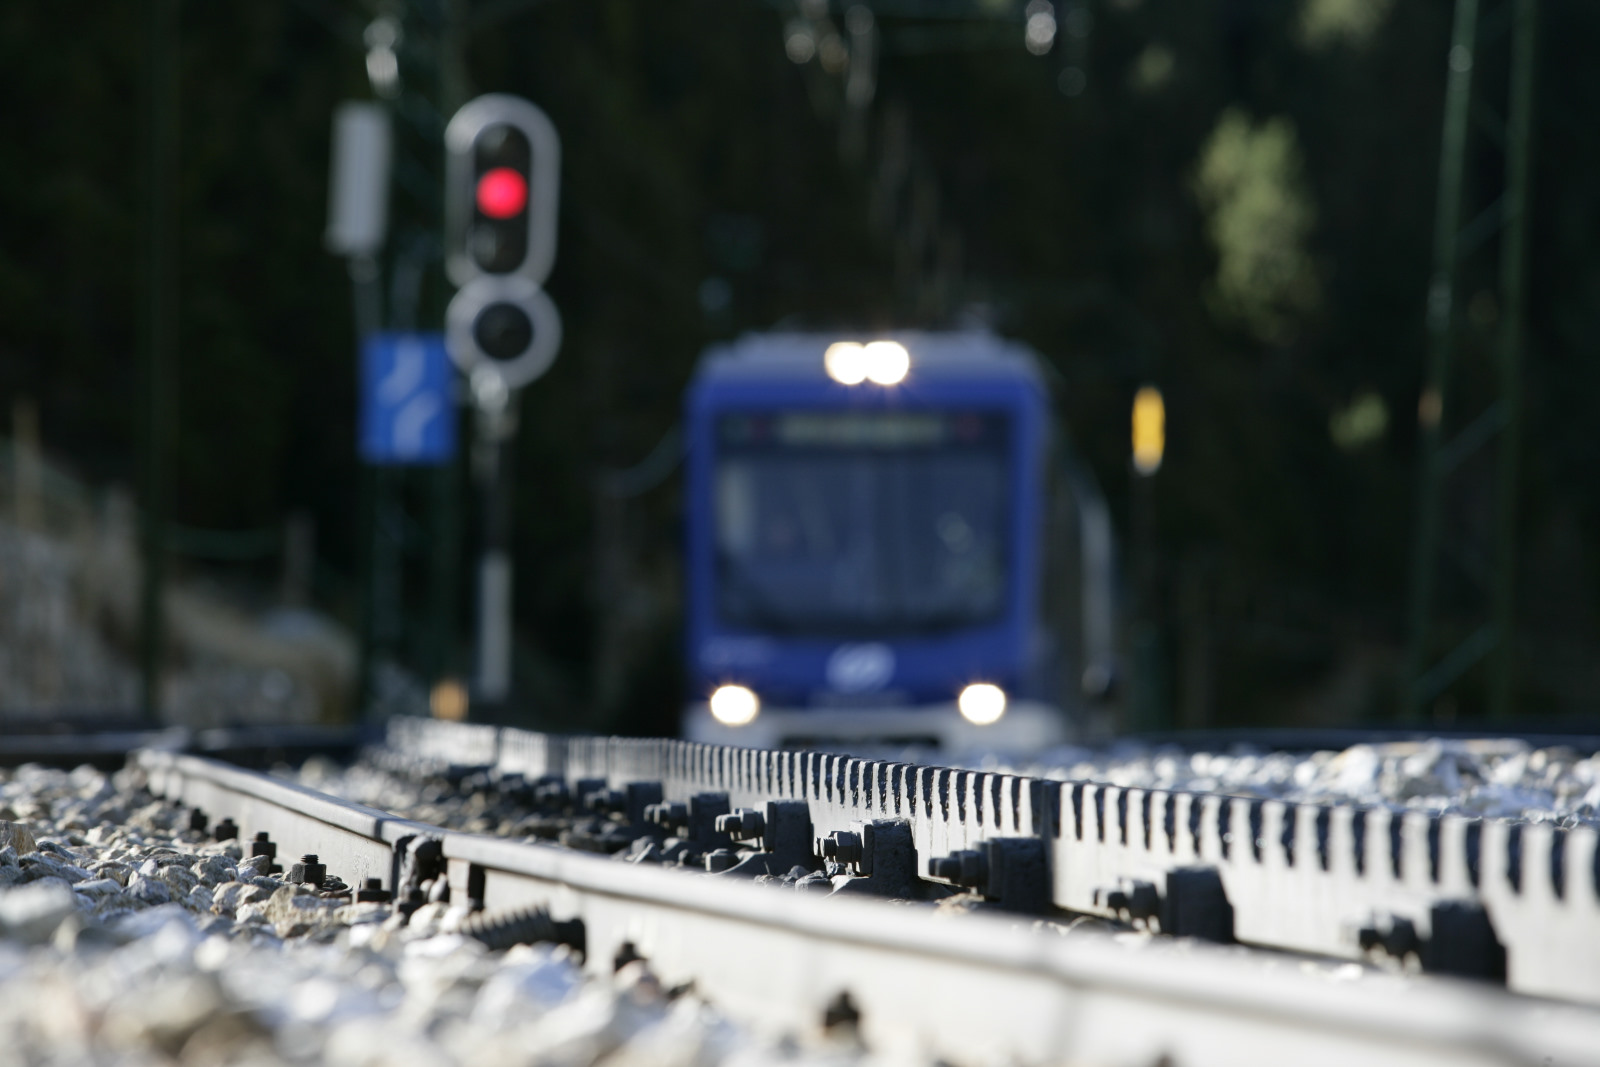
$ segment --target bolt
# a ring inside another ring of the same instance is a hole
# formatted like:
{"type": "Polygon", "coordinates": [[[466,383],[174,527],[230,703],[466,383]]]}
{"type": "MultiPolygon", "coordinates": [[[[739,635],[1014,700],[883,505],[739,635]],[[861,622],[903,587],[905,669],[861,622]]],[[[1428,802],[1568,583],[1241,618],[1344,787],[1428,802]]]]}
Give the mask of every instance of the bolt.
{"type": "Polygon", "coordinates": [[[378,878],[372,877],[365,880],[364,887],[357,890],[355,896],[356,902],[388,903],[392,895],[382,888],[382,881],[378,878]]]}
{"type": "Polygon", "coordinates": [[[270,841],[268,834],[264,831],[256,833],[254,840],[250,844],[250,855],[265,857],[268,861],[262,872],[268,874],[282,873],[283,867],[275,861],[277,850],[277,845],[270,841]]]}
{"type": "Polygon", "coordinates": [[[736,853],[729,849],[716,849],[705,855],[704,859],[705,869],[711,873],[718,873],[734,866],[739,861],[736,853]]]}
{"type": "Polygon", "coordinates": [[[1128,896],[1127,910],[1132,918],[1147,920],[1159,914],[1161,903],[1160,894],[1152,883],[1140,881],[1132,882],[1128,896]]]}
{"type": "Polygon", "coordinates": [[[207,829],[209,820],[205,813],[199,808],[194,808],[190,810],[188,828],[192,831],[204,834],[207,829]]]}
{"type": "Polygon", "coordinates": [[[1388,931],[1383,935],[1382,944],[1386,952],[1392,957],[1401,958],[1409,953],[1418,952],[1421,945],[1415,926],[1409,919],[1394,917],[1388,931]]]}
{"type": "Polygon", "coordinates": [[[565,806],[569,797],[567,786],[562,782],[547,782],[537,786],[534,790],[534,801],[542,806],[557,807],[565,806]]]}
{"type": "Polygon", "coordinates": [[[622,813],[628,810],[629,795],[626,789],[607,789],[591,794],[587,800],[587,804],[590,809],[598,813],[622,813]]]}
{"type": "Polygon", "coordinates": [[[823,838],[821,851],[824,857],[843,864],[855,863],[860,861],[862,854],[862,844],[860,834],[848,831],[836,831],[823,838]]]}
{"type": "Polygon", "coordinates": [[[962,850],[956,854],[961,864],[959,883],[970,888],[978,888],[988,882],[989,870],[987,858],[983,852],[974,850],[962,850]]]}
{"type": "Polygon", "coordinates": [[[717,816],[715,822],[716,832],[727,834],[737,841],[751,840],[762,836],[765,831],[765,819],[761,812],[753,809],[740,809],[734,812],[717,816]]]}
{"type": "Polygon", "coordinates": [[[985,883],[988,877],[988,860],[980,850],[959,850],[946,857],[931,859],[928,865],[929,876],[943,879],[968,888],[976,888],[985,883]]]}
{"type": "Polygon", "coordinates": [[[629,963],[645,958],[638,952],[636,945],[631,941],[624,941],[613,958],[614,972],[619,971],[629,963]]]}
{"type": "Polygon", "coordinates": [[[301,861],[291,866],[287,876],[289,882],[299,884],[308,884],[314,887],[320,886],[327,878],[326,865],[318,862],[318,856],[314,854],[304,854],[301,861]]]}
{"type": "Polygon", "coordinates": [[[426,902],[426,897],[420,888],[413,887],[407,891],[406,899],[397,905],[397,911],[409,920],[410,916],[426,902]]]}
{"type": "Polygon", "coordinates": [[[858,1028],[861,1018],[861,1013],[848,991],[842,991],[825,1006],[823,1020],[824,1031],[830,1031],[840,1028],[858,1028]]]}
{"type": "Polygon", "coordinates": [[[213,836],[216,841],[235,839],[239,836],[238,828],[231,818],[225,818],[216,825],[213,836]]]}
{"type": "Polygon", "coordinates": [[[688,808],[684,802],[664,802],[647,806],[645,810],[646,821],[660,826],[667,830],[686,825],[688,820],[688,808]]]}
{"type": "Polygon", "coordinates": [[[579,809],[585,809],[589,803],[592,796],[598,793],[603,793],[607,790],[608,784],[606,778],[579,778],[572,784],[570,792],[573,806],[579,809]]]}

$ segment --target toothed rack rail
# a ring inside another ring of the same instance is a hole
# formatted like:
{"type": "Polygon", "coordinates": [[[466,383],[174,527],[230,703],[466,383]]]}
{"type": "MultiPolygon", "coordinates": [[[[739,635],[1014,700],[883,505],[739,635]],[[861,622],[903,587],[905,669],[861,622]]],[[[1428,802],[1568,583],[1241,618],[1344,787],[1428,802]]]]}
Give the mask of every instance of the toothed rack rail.
{"type": "Polygon", "coordinates": [[[846,992],[869,1044],[962,1062],[1231,1064],[1264,1060],[1303,1063],[1600,1063],[1600,936],[1594,831],[1172,793],[871,761],[817,753],[763,752],[658,740],[561,737],[490,727],[401,719],[390,725],[387,755],[425,770],[551,788],[666,813],[688,833],[697,819],[707,852],[802,808],[816,849],[848,863],[870,882],[895,868],[977,889],[1003,908],[1063,919],[1069,912],[1134,919],[1154,929],[1355,960],[1374,950],[1416,955],[1432,969],[1496,978],[1502,967],[1509,993],[1492,982],[1373,974],[1345,982],[1306,972],[1295,959],[1156,939],[1136,950],[1099,935],[1061,936],[992,914],[941,921],[926,910],[776,891],[553,847],[441,830],[202,758],[158,751],[136,754],[154,791],[250,832],[266,831],[291,852],[313,852],[352,885],[374,876],[400,894],[428,863],[456,894],[499,916],[544,907],[560,923],[581,929],[591,967],[640,954],[669,982],[688,981],[731,1014],[781,1028],[811,1025],[846,992]]]}

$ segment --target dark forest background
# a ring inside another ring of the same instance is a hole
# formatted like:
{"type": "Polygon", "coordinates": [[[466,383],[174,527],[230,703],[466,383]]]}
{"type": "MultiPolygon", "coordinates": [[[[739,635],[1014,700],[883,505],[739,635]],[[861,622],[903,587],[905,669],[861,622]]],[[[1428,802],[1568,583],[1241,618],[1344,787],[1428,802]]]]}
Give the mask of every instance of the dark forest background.
{"type": "MultiPolygon", "coordinates": [[[[361,611],[363,477],[355,455],[355,336],[346,266],[323,250],[331,110],[340,99],[372,98],[366,30],[381,15],[398,22],[400,149],[387,271],[406,249],[425,249],[439,213],[441,103],[452,91],[521,93],[547,111],[564,139],[560,250],[549,286],[567,326],[555,369],[519,397],[515,513],[518,706],[539,721],[609,729],[668,731],[679,702],[677,480],[621,498],[613,472],[639,463],[671,432],[694,361],[708,342],[781,323],[875,328],[979,319],[1038,348],[1060,373],[1060,413],[1127,530],[1129,403],[1140,384],[1158,383],[1168,400],[1168,460],[1155,479],[1155,583],[1171,721],[1184,725],[1357,722],[1395,715],[1402,665],[1424,328],[1451,6],[1448,0],[1105,0],[1056,5],[1057,35],[1044,55],[1025,48],[1026,7],[1010,0],[881,0],[863,5],[722,0],[412,0],[411,4],[304,0],[287,4],[180,4],[178,346],[171,398],[173,520],[214,531],[269,527],[300,510],[315,518],[320,605],[354,627],[361,611]],[[452,10],[463,35],[456,69],[442,40],[452,10]]],[[[11,4],[0,10],[0,400],[37,402],[46,450],[96,485],[137,482],[147,21],[146,5],[11,4]]],[[[1544,0],[1541,10],[1518,588],[1517,707],[1527,719],[1594,714],[1600,707],[1600,477],[1600,73],[1600,7],[1587,0],[1544,0]]],[[[453,485],[461,519],[450,634],[427,627],[426,545],[408,567],[404,609],[414,621],[392,652],[424,676],[466,667],[473,521],[462,462],[453,485]]],[[[1463,380],[1475,381],[1497,323],[1490,264],[1463,271],[1463,380]]],[[[1492,464],[1467,470],[1447,521],[1469,555],[1489,523],[1492,464]]],[[[1483,681],[1474,673],[1433,707],[1444,723],[1481,714],[1483,681]]],[[[1469,199],[1498,193],[1499,154],[1480,145],[1469,160],[1469,199]]],[[[420,324],[436,325],[448,293],[433,261],[421,289],[420,324]]],[[[439,485],[409,474],[402,496],[419,531],[439,485]]],[[[1483,64],[1483,105],[1504,111],[1504,60],[1483,64]]],[[[1470,612],[1471,594],[1445,583],[1446,611],[1470,612]]],[[[246,587],[267,577],[238,567],[219,578],[246,587]]]]}

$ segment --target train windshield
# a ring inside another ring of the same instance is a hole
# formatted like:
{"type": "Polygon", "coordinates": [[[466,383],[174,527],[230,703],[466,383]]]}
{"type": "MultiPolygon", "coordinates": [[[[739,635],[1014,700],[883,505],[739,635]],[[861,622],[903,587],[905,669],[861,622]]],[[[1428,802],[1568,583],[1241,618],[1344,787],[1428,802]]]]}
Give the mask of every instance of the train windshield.
{"type": "Polygon", "coordinates": [[[719,418],[715,489],[718,614],[725,623],[778,633],[839,636],[929,632],[993,621],[1002,613],[1006,597],[1010,418],[1002,413],[975,411],[940,412],[787,412],[732,414],[719,418]]]}

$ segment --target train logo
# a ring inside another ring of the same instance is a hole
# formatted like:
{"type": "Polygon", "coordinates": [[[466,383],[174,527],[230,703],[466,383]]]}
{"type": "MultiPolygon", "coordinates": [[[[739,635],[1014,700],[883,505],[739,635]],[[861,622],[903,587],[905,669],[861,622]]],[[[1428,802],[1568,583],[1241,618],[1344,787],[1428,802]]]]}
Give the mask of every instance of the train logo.
{"type": "Polygon", "coordinates": [[[893,676],[895,661],[894,653],[887,645],[879,643],[843,644],[829,656],[826,668],[826,677],[833,690],[849,693],[864,693],[882,689],[893,676]]]}

